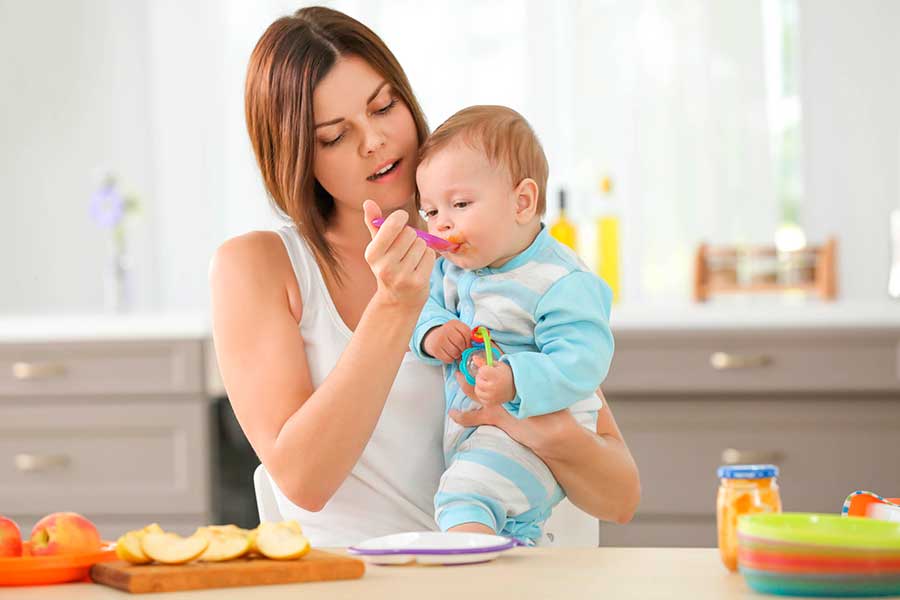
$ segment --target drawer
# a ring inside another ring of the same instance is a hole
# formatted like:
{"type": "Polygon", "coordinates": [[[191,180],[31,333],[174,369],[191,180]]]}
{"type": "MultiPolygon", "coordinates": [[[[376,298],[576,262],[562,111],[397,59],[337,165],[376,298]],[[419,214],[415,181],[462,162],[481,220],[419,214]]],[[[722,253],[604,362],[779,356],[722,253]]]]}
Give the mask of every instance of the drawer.
{"type": "Polygon", "coordinates": [[[839,513],[845,497],[854,490],[867,489],[886,495],[900,493],[898,438],[900,434],[900,400],[839,399],[834,397],[801,400],[782,397],[715,400],[643,400],[610,396],[610,404],[641,473],[642,499],[637,515],[714,516],[718,481],[715,470],[729,458],[735,462],[774,463],[780,467],[779,485],[785,511],[839,513]]]}
{"type": "Polygon", "coordinates": [[[207,513],[210,509],[209,425],[208,406],[204,401],[192,402],[157,402],[137,405],[85,404],[78,406],[41,405],[26,407],[0,407],[0,506],[5,514],[41,515],[60,510],[102,515],[207,513]]]}
{"type": "Polygon", "coordinates": [[[196,393],[202,392],[205,386],[202,341],[142,341],[138,343],[123,342],[11,344],[0,347],[0,396],[24,397],[66,395],[196,393]]]}
{"type": "Polygon", "coordinates": [[[717,528],[715,518],[685,518],[643,519],[639,517],[626,525],[620,525],[601,522],[599,535],[601,547],[639,547],[643,548],[664,547],[717,547],[717,528]]]}
{"type": "Polygon", "coordinates": [[[898,339],[892,334],[852,332],[756,333],[743,331],[705,334],[669,332],[637,335],[633,333],[617,336],[615,357],[603,389],[608,393],[623,392],[688,392],[849,391],[900,391],[898,372],[898,339]]]}

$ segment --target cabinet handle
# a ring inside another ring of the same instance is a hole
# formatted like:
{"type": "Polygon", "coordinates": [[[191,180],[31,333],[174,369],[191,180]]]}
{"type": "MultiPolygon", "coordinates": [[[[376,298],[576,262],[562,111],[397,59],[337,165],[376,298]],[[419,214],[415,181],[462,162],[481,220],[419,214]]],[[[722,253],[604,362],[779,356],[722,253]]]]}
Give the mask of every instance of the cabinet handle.
{"type": "Polygon", "coordinates": [[[38,380],[55,378],[64,375],[66,371],[65,365],[61,363],[39,363],[17,362],[12,365],[12,373],[14,378],[21,381],[30,380],[38,380]]]}
{"type": "Polygon", "coordinates": [[[33,473],[39,471],[48,471],[54,468],[63,468],[69,466],[69,457],[65,454],[16,454],[15,459],[16,465],[16,469],[24,473],[33,473]]]}
{"type": "Polygon", "coordinates": [[[720,370],[744,369],[765,367],[772,363],[771,357],[765,354],[753,355],[744,355],[721,352],[715,352],[710,357],[710,364],[714,369],[720,370]]]}
{"type": "Polygon", "coordinates": [[[740,450],[732,448],[728,448],[723,451],[721,455],[721,462],[727,465],[750,464],[778,464],[783,462],[785,458],[785,454],[780,451],[754,451],[740,450]]]}
{"type": "Polygon", "coordinates": [[[14,456],[16,469],[21,472],[37,472],[46,471],[55,468],[62,468],[67,467],[70,462],[69,456],[60,454],[52,454],[44,455],[21,453],[14,456]]]}

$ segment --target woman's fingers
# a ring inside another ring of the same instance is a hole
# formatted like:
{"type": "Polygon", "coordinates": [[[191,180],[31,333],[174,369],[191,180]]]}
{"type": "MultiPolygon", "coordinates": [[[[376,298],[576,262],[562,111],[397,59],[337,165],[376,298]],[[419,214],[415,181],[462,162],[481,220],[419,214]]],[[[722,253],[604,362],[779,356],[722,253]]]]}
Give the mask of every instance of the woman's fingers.
{"type": "Polygon", "coordinates": [[[399,263],[406,269],[413,271],[422,259],[422,257],[428,249],[426,243],[420,238],[416,237],[399,263]]]}
{"type": "Polygon", "coordinates": [[[492,416],[487,408],[479,410],[472,410],[466,411],[450,410],[449,415],[455,422],[464,427],[476,427],[482,425],[494,425],[492,416]]]}
{"type": "Polygon", "coordinates": [[[378,229],[374,226],[373,221],[382,216],[382,212],[379,206],[373,200],[365,200],[363,204],[364,217],[366,226],[369,231],[371,236],[374,238],[378,229]]]}
{"type": "MultiPolygon", "coordinates": [[[[389,215],[378,229],[367,220],[367,225],[371,232],[374,228],[373,238],[366,248],[365,257],[368,263],[372,264],[386,254],[393,246],[397,238],[403,235],[409,229],[405,227],[409,217],[405,211],[399,210],[389,215]]],[[[368,200],[364,205],[368,211],[374,212],[368,203],[375,204],[368,200]]],[[[406,252],[408,245],[403,248],[402,256],[406,252]]],[[[409,230],[414,238],[415,233],[409,230]]]]}

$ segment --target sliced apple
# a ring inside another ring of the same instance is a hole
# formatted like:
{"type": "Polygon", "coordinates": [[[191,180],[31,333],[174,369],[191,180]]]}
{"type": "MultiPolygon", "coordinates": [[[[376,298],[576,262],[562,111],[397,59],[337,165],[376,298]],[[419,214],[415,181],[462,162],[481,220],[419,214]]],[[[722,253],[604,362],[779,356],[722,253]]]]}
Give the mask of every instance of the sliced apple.
{"type": "Polygon", "coordinates": [[[309,540],[298,531],[299,525],[294,522],[283,522],[281,523],[261,523],[257,530],[255,545],[258,551],[266,557],[279,560],[297,559],[307,554],[310,550],[309,540]]]}
{"type": "Polygon", "coordinates": [[[228,526],[212,526],[198,528],[194,535],[205,538],[210,542],[205,551],[200,556],[198,560],[212,562],[225,561],[241,557],[251,549],[251,541],[245,530],[232,525],[228,526]]]}
{"type": "Polygon", "coordinates": [[[129,531],[118,539],[116,545],[116,553],[117,557],[130,563],[135,564],[144,564],[152,561],[143,551],[141,547],[141,537],[144,537],[137,531],[129,531]]]}
{"type": "Polygon", "coordinates": [[[293,530],[301,534],[303,533],[302,529],[299,523],[295,520],[288,520],[286,521],[282,521],[280,524],[293,530]]]}
{"type": "Polygon", "coordinates": [[[209,545],[209,541],[206,537],[195,535],[188,537],[182,537],[174,533],[148,533],[141,539],[141,548],[146,555],[155,561],[165,564],[183,564],[195,559],[202,555],[209,545]]]}
{"type": "Polygon", "coordinates": [[[127,532],[117,540],[116,549],[116,553],[119,558],[133,564],[145,564],[153,561],[143,551],[141,547],[141,540],[146,534],[153,533],[164,533],[163,529],[156,523],[152,523],[144,528],[127,532]]]}

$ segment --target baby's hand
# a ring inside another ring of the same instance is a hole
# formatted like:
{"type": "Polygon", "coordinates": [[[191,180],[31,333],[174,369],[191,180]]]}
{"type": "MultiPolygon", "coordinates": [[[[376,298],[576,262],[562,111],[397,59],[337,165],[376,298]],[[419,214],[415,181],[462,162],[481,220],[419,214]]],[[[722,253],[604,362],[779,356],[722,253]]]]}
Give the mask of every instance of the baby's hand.
{"type": "Polygon", "coordinates": [[[422,347],[427,354],[445,363],[452,363],[459,360],[464,350],[470,346],[471,329],[459,320],[452,320],[427,332],[422,343],[422,347]]]}
{"type": "Polygon", "coordinates": [[[484,405],[497,405],[512,401],[515,397],[516,391],[512,369],[507,363],[497,362],[490,366],[483,365],[478,369],[474,391],[477,397],[477,401],[484,405]]]}

